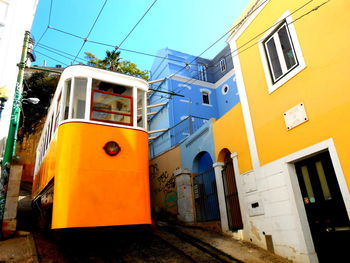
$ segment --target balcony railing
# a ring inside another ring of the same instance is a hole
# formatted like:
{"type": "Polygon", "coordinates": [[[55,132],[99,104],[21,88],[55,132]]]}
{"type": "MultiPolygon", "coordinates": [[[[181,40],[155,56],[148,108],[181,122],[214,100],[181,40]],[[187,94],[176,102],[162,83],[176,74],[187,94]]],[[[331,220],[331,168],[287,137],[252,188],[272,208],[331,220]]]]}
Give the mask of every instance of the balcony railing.
{"type": "Polygon", "coordinates": [[[208,119],[193,116],[189,116],[166,131],[162,133],[154,139],[150,141],[150,146],[149,144],[150,152],[150,158],[152,158],[179,144],[192,134],[198,130],[203,125],[208,122],[208,119]]]}

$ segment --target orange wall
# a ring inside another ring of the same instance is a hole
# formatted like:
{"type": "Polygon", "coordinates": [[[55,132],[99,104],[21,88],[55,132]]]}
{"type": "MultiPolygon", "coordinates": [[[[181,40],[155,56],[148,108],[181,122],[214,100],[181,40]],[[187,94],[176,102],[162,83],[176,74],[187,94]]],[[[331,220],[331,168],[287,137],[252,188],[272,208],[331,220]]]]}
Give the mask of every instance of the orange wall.
{"type": "MultiPolygon", "coordinates": [[[[260,162],[263,165],[304,148],[333,137],[340,161],[350,187],[350,165],[348,161],[350,154],[350,81],[349,77],[350,45],[350,21],[349,17],[350,1],[346,0],[338,0],[329,2],[318,10],[302,18],[294,24],[306,64],[306,68],[271,94],[269,94],[261,60],[261,56],[257,45],[243,52],[239,56],[253,124],[260,162]],[[306,111],[309,121],[287,132],[282,113],[301,102],[305,104],[306,111]]],[[[241,46],[249,40],[275,23],[286,10],[292,11],[305,4],[305,0],[285,1],[270,1],[267,5],[237,41],[237,47],[241,46]]],[[[317,5],[325,1],[316,0],[292,16],[294,20],[317,5]]]]}
{"type": "Polygon", "coordinates": [[[237,152],[238,156],[238,161],[239,165],[240,173],[246,172],[252,169],[252,165],[251,160],[243,117],[241,104],[239,103],[223,116],[218,120],[213,123],[213,130],[215,146],[215,151],[219,162],[223,162],[223,159],[219,155],[222,150],[226,148],[232,153],[237,152]]]}
{"type": "Polygon", "coordinates": [[[173,172],[181,167],[180,147],[178,146],[158,156],[150,161],[150,177],[151,195],[152,205],[156,213],[168,212],[176,216],[177,212],[177,194],[175,182],[175,177],[173,176],[173,172]]]}

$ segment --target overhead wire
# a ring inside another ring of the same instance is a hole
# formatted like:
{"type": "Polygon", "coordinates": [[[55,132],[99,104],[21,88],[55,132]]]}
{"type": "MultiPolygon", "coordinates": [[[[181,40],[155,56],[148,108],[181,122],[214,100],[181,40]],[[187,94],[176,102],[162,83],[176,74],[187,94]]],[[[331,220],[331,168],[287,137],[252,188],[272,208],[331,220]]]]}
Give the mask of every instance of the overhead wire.
{"type": "Polygon", "coordinates": [[[131,34],[143,19],[154,5],[158,0],[155,0],[151,5],[145,12],[142,16],[130,31],[127,35],[121,42],[116,48],[115,46],[115,50],[119,49],[131,34]]]}
{"type": "Polygon", "coordinates": [[[50,5],[49,14],[47,27],[45,29],[43,33],[39,39],[34,45],[34,50],[36,46],[37,45],[38,45],[44,36],[47,32],[47,31],[49,28],[51,22],[51,18],[52,10],[53,0],[50,0],[50,5]]]}
{"type": "MultiPolygon", "coordinates": [[[[56,48],[54,48],[44,44],[40,44],[37,46],[42,47],[44,47],[48,49],[53,50],[58,52],[69,56],[74,57],[75,55],[68,53],[64,51],[60,50],[56,48]]],[[[84,59],[80,57],[77,57],[81,60],[87,61],[88,63],[88,60],[86,59],[84,59]]]]}
{"type": "MultiPolygon", "coordinates": [[[[231,56],[232,58],[238,56],[238,55],[254,46],[260,42],[260,40],[247,47],[247,48],[241,51],[238,50],[240,50],[248,44],[274,27],[282,22],[287,18],[294,14],[315,0],[310,0],[295,10],[287,16],[284,18],[275,23],[274,24],[258,34],[237,48],[225,57],[225,58],[231,56]]],[[[288,23],[288,25],[293,23],[299,20],[312,12],[317,10],[322,6],[329,2],[330,0],[327,1],[313,8],[309,11],[303,14],[292,21],[292,22],[288,23]]],[[[187,81],[182,84],[191,84],[199,80],[197,79],[191,79],[187,81]]],[[[181,88],[183,89],[176,90],[173,92],[178,93],[179,93],[185,88],[181,88]]],[[[216,66],[219,64],[217,62],[216,66]]]]}
{"type": "MultiPolygon", "coordinates": [[[[74,55],[69,54],[62,51],[57,51],[57,49],[54,50],[53,48],[48,48],[39,44],[38,47],[39,48],[43,49],[58,55],[67,59],[72,60],[73,57],[74,59],[74,55]],[[68,56],[61,54],[64,53],[68,55],[68,56]]],[[[77,59],[79,59],[81,61],[88,62],[88,60],[84,59],[78,57],[77,59]]]]}
{"type": "Polygon", "coordinates": [[[66,66],[69,66],[67,64],[54,58],[52,58],[52,57],[45,54],[36,50],[36,53],[38,53],[44,56],[53,60],[62,64],[66,66]]]}
{"type": "Polygon", "coordinates": [[[102,12],[105,7],[108,0],[105,0],[105,1],[98,14],[93,24],[90,29],[89,33],[87,35],[85,39],[84,37],[84,41],[79,50],[77,54],[72,63],[74,64],[74,63],[76,59],[79,55],[81,51],[85,45],[89,37],[97,22],[102,12]]]}

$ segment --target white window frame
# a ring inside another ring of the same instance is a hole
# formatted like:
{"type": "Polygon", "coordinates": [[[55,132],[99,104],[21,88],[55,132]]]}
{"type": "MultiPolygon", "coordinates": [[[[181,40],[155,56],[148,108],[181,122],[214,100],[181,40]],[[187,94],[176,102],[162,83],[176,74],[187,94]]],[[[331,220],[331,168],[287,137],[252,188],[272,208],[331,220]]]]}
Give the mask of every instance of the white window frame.
{"type": "Polygon", "coordinates": [[[198,64],[198,70],[199,80],[206,81],[207,81],[207,78],[206,65],[202,64],[198,64]]]}
{"type": "Polygon", "coordinates": [[[290,12],[291,11],[287,11],[275,22],[276,26],[267,31],[264,35],[259,41],[259,48],[263,66],[266,79],[268,87],[268,92],[271,93],[280,87],[304,69],[306,66],[305,62],[296,32],[290,12]],[[297,65],[288,70],[287,70],[282,50],[279,43],[279,39],[280,38],[276,37],[279,27],[280,29],[283,25],[287,25],[288,29],[290,41],[292,45],[297,65]],[[274,36],[275,38],[275,43],[283,74],[275,80],[272,78],[272,74],[269,63],[269,59],[265,50],[265,43],[274,36]],[[282,23],[284,19],[286,23],[282,23]]]}
{"type": "Polygon", "coordinates": [[[225,58],[222,58],[220,61],[220,66],[221,72],[225,72],[226,70],[226,62],[225,58]]]}
{"type": "Polygon", "coordinates": [[[211,102],[210,97],[211,91],[207,89],[200,89],[201,94],[202,98],[202,105],[211,105],[211,102]],[[208,97],[208,103],[204,103],[203,96],[205,93],[208,97]]]}
{"type": "Polygon", "coordinates": [[[222,94],[225,95],[228,93],[230,88],[228,84],[227,84],[223,85],[223,86],[221,90],[222,94]],[[225,93],[225,88],[227,88],[227,90],[225,93]]]}

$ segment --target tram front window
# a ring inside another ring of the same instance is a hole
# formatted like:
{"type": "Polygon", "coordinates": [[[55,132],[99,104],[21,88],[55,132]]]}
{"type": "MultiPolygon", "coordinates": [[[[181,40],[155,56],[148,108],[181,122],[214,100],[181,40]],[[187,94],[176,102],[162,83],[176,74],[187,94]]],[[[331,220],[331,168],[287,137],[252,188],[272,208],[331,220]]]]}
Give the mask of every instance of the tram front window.
{"type": "Polygon", "coordinates": [[[79,119],[84,119],[85,115],[85,107],[86,97],[87,79],[85,78],[75,78],[74,81],[74,88],[73,103],[72,114],[72,118],[79,119]]]}
{"type": "Polygon", "coordinates": [[[132,88],[111,83],[101,81],[93,79],[92,84],[92,88],[91,119],[99,121],[129,125],[133,125],[132,112],[132,88]]]}

